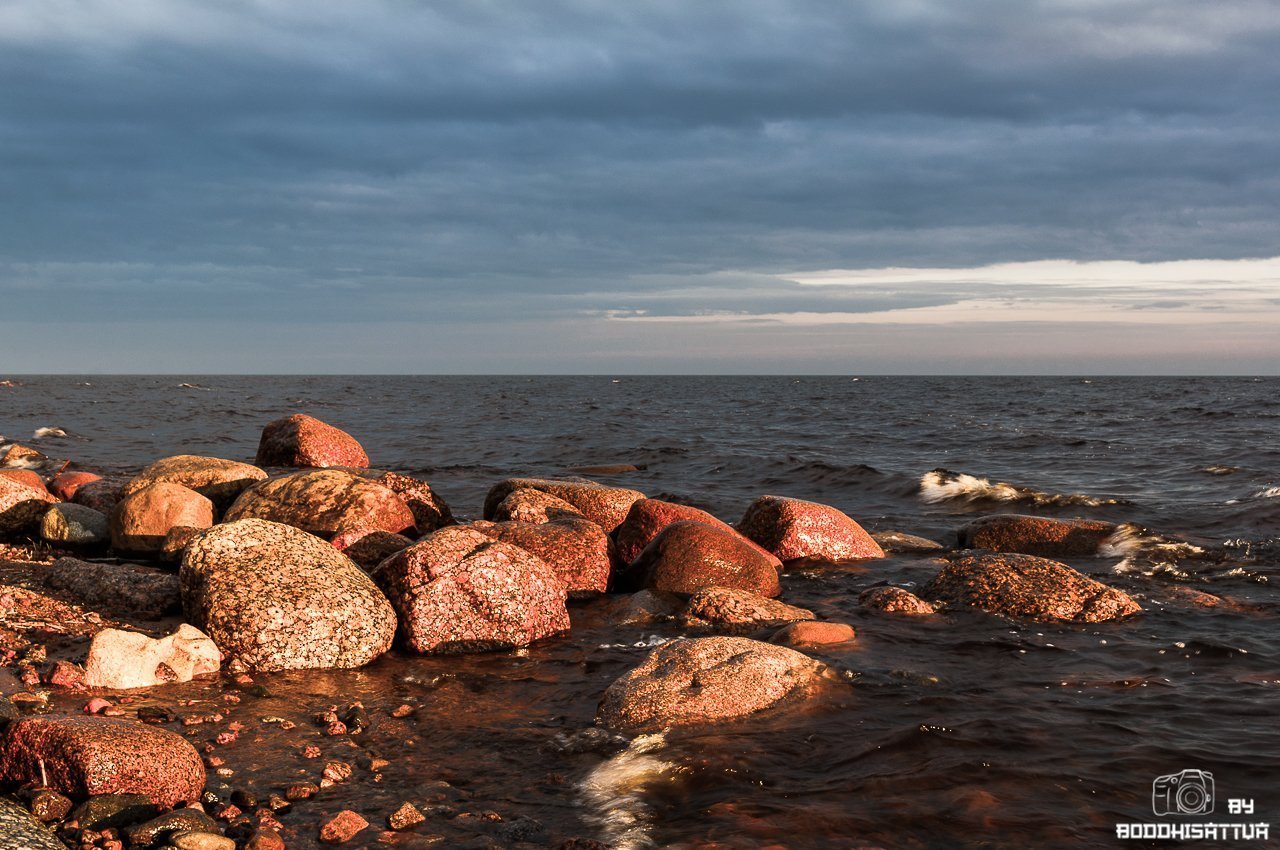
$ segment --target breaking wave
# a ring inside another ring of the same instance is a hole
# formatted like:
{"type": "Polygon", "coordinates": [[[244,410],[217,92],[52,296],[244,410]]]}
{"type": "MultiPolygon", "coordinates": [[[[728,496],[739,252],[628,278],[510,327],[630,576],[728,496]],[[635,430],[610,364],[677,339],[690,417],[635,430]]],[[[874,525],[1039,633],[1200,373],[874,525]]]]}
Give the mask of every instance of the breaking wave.
{"type": "Polygon", "coordinates": [[[665,733],[637,736],[626,749],[595,767],[578,785],[578,791],[587,810],[586,819],[599,829],[604,843],[616,850],[645,850],[659,846],[651,835],[656,815],[646,799],[647,791],[660,782],[668,781],[680,772],[679,766],[656,755],[665,743],[665,733]]]}
{"type": "Polygon", "coordinates": [[[37,429],[33,432],[32,439],[37,440],[53,437],[64,437],[68,436],[67,432],[63,429],[58,427],[42,427],[37,429]]]}
{"type": "Polygon", "coordinates": [[[976,503],[983,502],[1020,503],[1038,506],[1088,506],[1092,507],[1130,504],[1127,500],[1076,494],[1061,494],[1044,492],[1027,487],[1015,485],[939,468],[924,474],[920,480],[920,499],[929,504],[938,504],[948,502],[976,503]]]}

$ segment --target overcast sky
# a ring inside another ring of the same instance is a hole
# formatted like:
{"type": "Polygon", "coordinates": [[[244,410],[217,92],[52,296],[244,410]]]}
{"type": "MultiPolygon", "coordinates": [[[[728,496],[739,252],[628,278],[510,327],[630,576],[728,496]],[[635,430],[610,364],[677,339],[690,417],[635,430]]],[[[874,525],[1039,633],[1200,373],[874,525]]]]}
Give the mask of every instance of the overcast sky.
{"type": "Polygon", "coordinates": [[[308,2],[301,0],[0,0],[0,372],[1105,372],[1280,373],[1280,3],[1269,0],[889,0],[882,2],[511,0],[308,2]]]}

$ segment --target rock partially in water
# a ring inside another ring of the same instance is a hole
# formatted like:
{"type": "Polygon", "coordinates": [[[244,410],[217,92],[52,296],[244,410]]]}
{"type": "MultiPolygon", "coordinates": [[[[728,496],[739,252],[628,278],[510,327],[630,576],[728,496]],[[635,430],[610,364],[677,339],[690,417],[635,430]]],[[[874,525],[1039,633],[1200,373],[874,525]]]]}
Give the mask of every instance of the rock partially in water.
{"type": "Polygon", "coordinates": [[[348,433],[305,414],[295,414],[268,423],[263,430],[255,461],[258,466],[309,467],[335,467],[368,468],[369,458],[358,441],[348,433]]]}
{"type": "Polygon", "coordinates": [[[454,526],[439,530],[383,562],[371,573],[399,613],[399,632],[406,647],[419,653],[455,653],[519,647],[569,629],[565,587],[552,568],[532,553],[466,527],[454,526]]]}
{"type": "Polygon", "coordinates": [[[149,846],[156,843],[174,833],[198,831],[218,833],[218,825],[216,821],[200,809],[189,807],[168,812],[152,819],[128,828],[125,832],[131,846],[149,846]]]}
{"type": "Polygon", "coordinates": [[[672,620],[684,607],[685,601],[675,594],[643,590],[625,596],[613,613],[613,622],[619,625],[649,625],[654,623],[672,620]]]}
{"type": "Polygon", "coordinates": [[[256,466],[224,459],[191,455],[178,455],[157,460],[146,467],[123,487],[122,494],[127,496],[155,483],[164,482],[182,485],[210,499],[219,511],[225,511],[247,487],[267,478],[267,473],[256,466]]]}
{"type": "Polygon", "coordinates": [[[16,850],[65,850],[66,846],[55,837],[54,833],[44,826],[23,808],[0,796],[0,835],[5,841],[4,847],[16,850]]]}
{"type": "Polygon", "coordinates": [[[379,531],[414,534],[415,520],[412,512],[403,498],[388,487],[348,470],[325,469],[296,472],[263,481],[247,489],[226,512],[225,522],[254,518],[293,526],[326,538],[348,531],[379,531]]]}
{"type": "Polygon", "coordinates": [[[137,490],[121,499],[110,516],[112,546],[119,553],[147,556],[158,556],[171,529],[178,527],[209,528],[214,522],[215,514],[213,502],[183,485],[165,482],[159,482],[137,490]]]}
{"type": "Polygon", "coordinates": [[[770,643],[790,647],[810,647],[848,643],[856,638],[856,630],[846,623],[823,621],[803,621],[789,624],[780,629],[770,637],[770,643]]]}
{"type": "Polygon", "coordinates": [[[370,570],[383,560],[413,544],[412,540],[402,535],[384,531],[376,531],[368,532],[361,530],[338,533],[334,536],[331,542],[333,546],[363,568],[370,570]]]}
{"type": "Polygon", "coordinates": [[[740,589],[724,587],[709,587],[698,591],[688,601],[680,619],[686,627],[711,628],[726,633],[745,633],[769,626],[814,619],[813,612],[740,589]]]}
{"type": "Polygon", "coordinates": [[[103,480],[101,476],[92,473],[81,471],[64,471],[52,477],[47,484],[48,490],[61,500],[71,501],[80,487],[91,482],[103,480]]]}
{"type": "Polygon", "coordinates": [[[914,615],[929,615],[935,613],[935,606],[902,588],[894,587],[872,587],[860,594],[859,602],[864,608],[887,613],[914,615]]]}
{"type": "Polygon", "coordinates": [[[351,840],[360,832],[369,826],[368,821],[352,810],[343,810],[322,824],[319,833],[319,839],[322,843],[331,844],[340,844],[351,840]]]}
{"type": "Polygon", "coordinates": [[[360,667],[388,650],[396,629],[395,611],[367,575],[351,560],[319,538],[287,525],[256,519],[244,519],[220,525],[199,535],[188,547],[180,570],[183,604],[189,621],[210,636],[235,668],[268,671],[291,669],[360,667]]]}
{"type": "Polygon", "coordinates": [[[495,523],[483,521],[468,526],[481,533],[531,552],[550,566],[565,585],[571,598],[589,598],[607,591],[612,568],[611,543],[601,526],[583,518],[566,518],[539,524],[512,522],[495,523]]]}
{"type": "Polygon", "coordinates": [[[126,689],[147,687],[172,682],[186,682],[197,676],[216,672],[220,669],[221,653],[212,640],[199,630],[187,624],[181,624],[174,633],[161,639],[153,639],[143,634],[115,629],[104,629],[96,634],[91,642],[85,667],[84,683],[90,688],[126,689]]]}
{"type": "Polygon", "coordinates": [[[816,683],[823,668],[818,662],[793,650],[740,637],[709,637],[673,641],[655,649],[642,664],[617,680],[606,690],[598,711],[598,720],[608,728],[635,733],[655,732],[670,726],[709,723],[746,716],[770,707],[816,683]]]}
{"type": "Polygon", "coordinates": [[[529,488],[519,488],[513,490],[500,501],[494,511],[492,521],[512,521],[538,524],[558,519],[575,518],[585,518],[579,510],[567,501],[542,491],[529,488]]]}
{"type": "Polygon", "coordinates": [[[980,518],[961,528],[958,533],[958,545],[963,549],[985,549],[999,552],[1024,554],[1050,558],[1088,556],[1096,555],[1099,549],[1116,530],[1116,524],[1096,520],[1076,519],[1068,520],[1026,515],[1002,514],[980,518]]]}
{"type": "Polygon", "coordinates": [[[46,587],[72,595],[79,604],[115,617],[138,617],[146,619],[157,619],[181,610],[180,584],[177,576],[156,568],[132,564],[98,563],[63,557],[41,570],[41,578],[46,587]]]}
{"type": "Polygon", "coordinates": [[[1039,557],[1020,554],[992,554],[988,555],[965,555],[954,558],[922,592],[926,597],[954,605],[976,608],[1006,617],[1039,621],[1103,622],[1117,619],[1141,612],[1140,606],[1125,593],[1095,581],[1067,565],[1039,557]]]}
{"type": "Polygon", "coordinates": [[[108,517],[100,511],[81,505],[66,502],[52,506],[43,516],[40,527],[40,537],[47,542],[62,546],[78,546],[89,547],[106,545],[110,539],[110,525],[108,517]]]}
{"type": "Polygon", "coordinates": [[[94,796],[79,805],[71,812],[70,819],[76,822],[83,829],[98,831],[108,829],[118,829],[142,822],[155,816],[159,808],[149,795],[136,793],[112,793],[94,796]]]}
{"type": "Polygon", "coordinates": [[[205,780],[205,768],[193,745],[175,732],[130,720],[96,717],[25,717],[10,724],[0,736],[0,778],[8,782],[23,783],[41,780],[42,765],[49,787],[74,797],[110,794],[141,794],[162,807],[199,799],[205,780]]]}
{"type": "Polygon", "coordinates": [[[36,488],[24,483],[5,477],[0,477],[0,534],[10,534],[23,531],[36,525],[57,499],[43,487],[36,488]]]}
{"type": "Polygon", "coordinates": [[[0,467],[30,469],[42,466],[48,459],[45,455],[37,450],[16,443],[9,446],[0,460],[0,467]]]}
{"type": "MultiPolygon", "coordinates": [[[[673,523],[683,521],[696,521],[739,535],[737,530],[705,511],[691,506],[647,498],[636,501],[632,504],[624,521],[614,532],[618,558],[622,564],[631,564],[662,530],[673,523]]],[[[781,568],[781,562],[753,541],[743,537],[754,547],[758,548],[772,560],[777,568],[781,568]]]]}
{"type": "Polygon", "coordinates": [[[940,551],[946,548],[943,544],[928,538],[918,536],[898,531],[870,532],[872,538],[887,553],[925,554],[940,551]]]}
{"type": "Polygon", "coordinates": [[[716,586],[740,589],[768,597],[777,597],[781,591],[777,569],[774,561],[739,535],[696,521],[681,521],[667,526],[645,549],[632,565],[628,573],[629,579],[648,589],[691,595],[704,588],[716,586]]]}
{"type": "Polygon", "coordinates": [[[484,507],[484,519],[493,519],[499,504],[512,492],[519,489],[532,489],[541,491],[568,502],[588,519],[600,525],[606,532],[611,533],[624,521],[631,505],[645,496],[639,491],[603,485],[594,482],[525,478],[512,478],[499,483],[489,490],[484,507]]]}
{"type": "Polygon", "coordinates": [[[741,532],[783,561],[802,559],[837,561],[885,557],[882,548],[858,523],[834,507],[798,499],[774,496],[760,496],[749,506],[738,526],[741,532]]]}

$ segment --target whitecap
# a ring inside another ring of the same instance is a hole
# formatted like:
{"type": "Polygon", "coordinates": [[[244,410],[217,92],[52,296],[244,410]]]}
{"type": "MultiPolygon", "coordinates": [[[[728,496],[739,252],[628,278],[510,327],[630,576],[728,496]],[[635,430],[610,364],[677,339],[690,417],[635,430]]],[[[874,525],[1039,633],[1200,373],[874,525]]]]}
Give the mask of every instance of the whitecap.
{"type": "Polygon", "coordinates": [[[657,755],[665,743],[665,733],[638,736],[625,750],[596,766],[576,787],[586,810],[585,819],[599,829],[604,843],[618,850],[644,850],[658,846],[651,834],[656,815],[646,799],[646,792],[657,783],[670,780],[682,770],[678,765],[657,755]]]}
{"type": "Polygon", "coordinates": [[[67,437],[67,432],[61,428],[55,427],[40,427],[33,432],[32,439],[37,440],[52,437],[67,437]]]}
{"type": "Polygon", "coordinates": [[[924,474],[920,480],[920,498],[927,503],[959,502],[968,503],[988,501],[1006,503],[1021,502],[1039,506],[1062,505],[1096,506],[1127,504],[1125,500],[1090,496],[1082,494],[1062,494],[1042,492],[1032,488],[1000,482],[993,482],[989,479],[939,468],[924,474]]]}

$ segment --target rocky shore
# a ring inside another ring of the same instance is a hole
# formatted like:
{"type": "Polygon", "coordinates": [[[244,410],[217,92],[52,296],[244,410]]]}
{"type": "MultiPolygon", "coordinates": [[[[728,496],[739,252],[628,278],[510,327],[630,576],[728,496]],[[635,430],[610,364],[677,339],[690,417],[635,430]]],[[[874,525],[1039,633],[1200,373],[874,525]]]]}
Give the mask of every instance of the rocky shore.
{"type": "MultiPolygon", "coordinates": [[[[27,847],[259,849],[324,845],[456,846],[437,822],[477,824],[465,846],[594,848],[611,846],[608,831],[563,837],[493,812],[469,809],[454,787],[442,787],[436,800],[408,799],[375,817],[343,801],[354,771],[378,781],[392,758],[412,759],[418,708],[414,703],[332,696],[332,703],[299,719],[257,711],[280,678],[394,663],[400,657],[513,653],[572,634],[582,607],[607,602],[602,615],[621,641],[634,640],[635,627],[664,622],[679,631],[597,693],[592,730],[608,740],[634,740],[680,728],[738,722],[749,716],[811,710],[827,691],[857,687],[824,653],[859,640],[856,628],[787,602],[789,576],[798,571],[865,569],[870,577],[858,603],[877,615],[934,624],[960,610],[1021,622],[1120,623],[1143,613],[1139,600],[1052,558],[1096,555],[1133,538],[1125,528],[1105,523],[1005,514],[975,520],[946,544],[898,531],[870,533],[835,507],[788,496],[760,495],[734,524],[696,508],[582,478],[512,478],[493,483],[478,519],[462,522],[428,482],[375,467],[355,437],[301,413],[265,425],[255,462],[185,455],[160,458],[127,480],[94,474],[17,444],[0,461],[0,782],[9,799],[0,810],[0,835],[27,847]],[[224,755],[243,734],[298,752],[309,766],[267,794],[250,792],[224,755]],[[905,552],[929,573],[907,588],[874,580],[874,563],[905,552]],[[379,723],[401,737],[404,753],[377,755],[359,748],[360,735],[379,723]],[[348,758],[333,757],[334,746],[350,744],[348,758]]],[[[1216,606],[1227,602],[1202,592],[1189,604],[1216,606]]]]}

